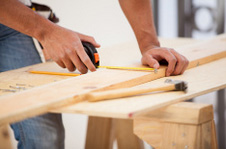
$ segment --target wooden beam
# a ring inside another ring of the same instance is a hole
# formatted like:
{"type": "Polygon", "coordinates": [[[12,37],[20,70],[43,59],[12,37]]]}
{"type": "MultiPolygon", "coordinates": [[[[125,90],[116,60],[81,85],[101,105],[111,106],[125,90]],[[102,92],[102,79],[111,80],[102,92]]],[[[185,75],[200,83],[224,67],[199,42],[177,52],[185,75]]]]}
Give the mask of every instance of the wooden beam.
{"type": "MultiPolygon", "coordinates": [[[[0,103],[3,108],[0,109],[0,124],[17,121],[40,114],[45,113],[52,109],[75,103],[82,100],[79,98],[75,98],[80,95],[91,91],[124,87],[129,87],[151,81],[165,76],[165,68],[159,69],[157,74],[150,72],[127,71],[111,70],[100,70],[96,72],[73,78],[71,78],[61,81],[49,84],[41,87],[35,88],[10,95],[0,97],[0,103]]],[[[221,53],[219,59],[225,53],[226,47],[226,35],[223,35],[202,43],[177,50],[183,52],[181,51],[185,51],[184,55],[188,57],[191,62],[196,61],[200,59],[205,59],[205,57],[209,57],[218,53],[221,53]]],[[[128,52],[132,55],[133,47],[127,47],[128,52]]],[[[195,64],[201,64],[210,61],[208,60],[195,64]]],[[[134,66],[141,66],[140,64],[138,65],[134,64],[134,66]]],[[[115,49],[109,49],[111,51],[115,49]]],[[[139,49],[133,49],[137,51],[139,49]]],[[[131,66],[133,64],[130,62],[131,66]]],[[[119,47],[119,49],[123,47],[119,47]]],[[[137,62],[137,60],[134,61],[137,62]]]]}

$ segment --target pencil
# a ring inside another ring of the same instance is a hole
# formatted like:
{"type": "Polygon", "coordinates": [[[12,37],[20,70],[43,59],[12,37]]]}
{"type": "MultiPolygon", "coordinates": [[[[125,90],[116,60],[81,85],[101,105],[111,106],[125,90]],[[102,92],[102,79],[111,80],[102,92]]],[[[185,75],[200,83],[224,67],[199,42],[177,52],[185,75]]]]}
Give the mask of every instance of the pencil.
{"type": "Polygon", "coordinates": [[[81,74],[67,73],[55,72],[41,71],[29,71],[30,73],[39,74],[43,74],[52,75],[56,75],[69,76],[80,76],[81,74]]]}

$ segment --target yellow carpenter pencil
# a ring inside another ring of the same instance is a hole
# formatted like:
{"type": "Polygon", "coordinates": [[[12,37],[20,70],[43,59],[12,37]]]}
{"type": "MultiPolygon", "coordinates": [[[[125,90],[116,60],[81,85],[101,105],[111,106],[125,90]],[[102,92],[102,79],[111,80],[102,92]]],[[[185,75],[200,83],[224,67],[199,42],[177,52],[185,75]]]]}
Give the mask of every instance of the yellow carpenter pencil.
{"type": "Polygon", "coordinates": [[[80,76],[81,74],[65,73],[55,72],[41,71],[29,71],[30,73],[39,74],[43,74],[52,75],[56,75],[69,76],[80,76]]]}

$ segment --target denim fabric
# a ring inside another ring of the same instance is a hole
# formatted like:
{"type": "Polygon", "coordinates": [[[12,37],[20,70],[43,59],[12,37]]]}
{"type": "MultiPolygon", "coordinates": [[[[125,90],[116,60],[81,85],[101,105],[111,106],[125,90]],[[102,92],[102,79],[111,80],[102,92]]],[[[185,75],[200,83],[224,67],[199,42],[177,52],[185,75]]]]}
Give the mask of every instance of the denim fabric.
{"type": "MultiPolygon", "coordinates": [[[[18,149],[64,149],[64,137],[65,137],[61,114],[46,114],[36,117],[27,119],[17,123],[11,124],[11,128],[13,129],[15,138],[18,142],[18,149]]],[[[26,66],[34,64],[41,62],[40,57],[33,43],[32,38],[16,31],[1,24],[0,25],[0,72],[15,69],[26,66]]]]}
{"type": "Polygon", "coordinates": [[[0,25],[0,72],[15,69],[26,66],[34,64],[40,63],[41,61],[40,57],[34,45],[32,38],[26,35],[20,33],[16,31],[1,24],[0,25]]]}

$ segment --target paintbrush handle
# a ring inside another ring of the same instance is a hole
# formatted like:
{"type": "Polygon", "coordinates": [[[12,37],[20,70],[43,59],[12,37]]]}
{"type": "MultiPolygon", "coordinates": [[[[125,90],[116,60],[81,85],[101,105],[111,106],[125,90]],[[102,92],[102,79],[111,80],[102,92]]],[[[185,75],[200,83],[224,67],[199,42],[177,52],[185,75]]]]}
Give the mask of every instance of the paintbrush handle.
{"type": "Polygon", "coordinates": [[[92,102],[104,100],[118,98],[126,97],[136,95],[152,92],[163,91],[170,91],[175,89],[175,85],[173,84],[172,84],[164,86],[155,88],[128,88],[112,90],[107,91],[95,92],[90,93],[86,94],[86,98],[88,98],[88,101],[92,102]]]}

